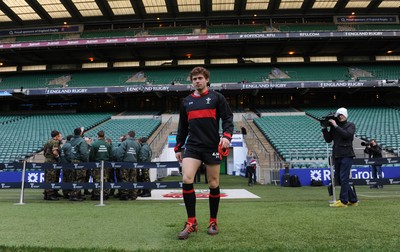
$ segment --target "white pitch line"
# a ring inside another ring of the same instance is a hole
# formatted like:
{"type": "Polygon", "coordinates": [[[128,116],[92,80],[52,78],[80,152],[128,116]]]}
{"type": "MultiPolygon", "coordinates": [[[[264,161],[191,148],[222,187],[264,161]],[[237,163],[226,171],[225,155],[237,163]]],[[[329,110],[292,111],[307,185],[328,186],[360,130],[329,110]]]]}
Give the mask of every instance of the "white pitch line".
{"type": "Polygon", "coordinates": [[[400,197],[400,193],[399,195],[396,191],[394,195],[393,192],[384,193],[388,195],[381,195],[385,192],[381,192],[380,195],[375,193],[370,193],[373,195],[367,194],[362,194],[358,193],[358,195],[363,197],[370,198],[385,198],[396,197],[400,197]]]}

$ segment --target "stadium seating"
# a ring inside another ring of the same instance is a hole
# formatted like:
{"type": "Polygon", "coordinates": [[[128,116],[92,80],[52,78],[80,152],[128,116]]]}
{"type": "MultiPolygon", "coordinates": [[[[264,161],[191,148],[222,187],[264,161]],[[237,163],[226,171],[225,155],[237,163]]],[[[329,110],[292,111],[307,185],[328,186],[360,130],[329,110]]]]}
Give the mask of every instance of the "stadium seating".
{"type": "Polygon", "coordinates": [[[256,125],[273,146],[280,156],[281,155],[285,161],[289,162],[296,159],[296,164],[302,167],[307,167],[316,162],[326,163],[327,151],[327,146],[321,135],[320,126],[316,121],[304,115],[288,116],[282,115],[284,116],[266,116],[254,119],[256,125]],[[298,162],[300,159],[304,163],[298,162]]]}
{"type": "Polygon", "coordinates": [[[382,65],[378,66],[370,65],[366,65],[356,66],[361,69],[362,69],[371,73],[373,77],[367,78],[369,77],[361,77],[358,79],[375,79],[388,80],[386,79],[392,80],[396,80],[400,79],[400,69],[399,64],[394,64],[390,65],[382,65]]]}
{"type": "MultiPolygon", "coordinates": [[[[316,163],[326,164],[327,146],[322,137],[320,132],[321,128],[318,121],[312,119],[306,116],[266,116],[254,119],[255,124],[274,147],[279,154],[287,161],[296,160],[297,167],[310,167],[316,163]]],[[[356,136],[368,141],[373,138],[377,140],[380,145],[391,150],[396,150],[400,145],[400,127],[398,123],[400,120],[400,110],[395,108],[379,107],[348,107],[349,113],[349,120],[356,124],[356,136]]],[[[308,115],[316,119],[320,119],[338,108],[327,107],[325,108],[301,108],[308,115]]],[[[257,112],[262,113],[274,113],[275,109],[258,109],[257,112]]],[[[287,109],[279,109],[278,112],[287,112],[287,109]]]]}
{"type": "Polygon", "coordinates": [[[91,39],[92,38],[103,38],[116,37],[120,37],[135,36],[138,32],[139,34],[140,30],[136,30],[130,29],[128,30],[111,30],[91,31],[86,31],[82,33],[80,37],[83,38],[91,39]]]}
{"type": "Polygon", "coordinates": [[[332,24],[284,24],[286,25],[281,25],[277,26],[277,29],[282,32],[297,31],[295,32],[302,31],[336,31],[337,29],[336,25],[332,24]]]}
{"type": "Polygon", "coordinates": [[[286,72],[290,77],[289,81],[317,81],[315,80],[324,81],[349,80],[350,78],[348,72],[348,68],[345,66],[338,66],[334,65],[324,66],[314,66],[308,65],[310,66],[288,66],[280,67],[280,69],[286,72]]]}
{"type": "Polygon", "coordinates": [[[0,125],[1,125],[14,122],[14,121],[22,119],[23,118],[27,116],[21,115],[1,115],[0,113],[0,125]]]}
{"type": "Polygon", "coordinates": [[[0,89],[20,89],[21,87],[26,88],[44,88],[48,87],[48,83],[55,78],[57,78],[61,76],[61,74],[43,73],[20,73],[11,75],[2,78],[0,84],[0,89]]]}
{"type": "MultiPolygon", "coordinates": [[[[243,67],[239,68],[225,67],[209,67],[211,83],[239,83],[245,80],[248,82],[261,82],[267,78],[268,73],[270,69],[266,67],[255,66],[251,67],[243,67]]],[[[146,75],[149,82],[153,84],[169,84],[173,82],[176,84],[188,84],[192,83],[188,80],[189,74],[191,69],[187,68],[188,69],[170,69],[148,70],[144,71],[146,75]]]]}
{"type": "Polygon", "coordinates": [[[294,112],[298,112],[295,108],[289,107],[278,107],[274,108],[259,108],[255,109],[255,112],[258,113],[285,113],[294,112]]]}
{"type": "MultiPolygon", "coordinates": [[[[400,127],[398,122],[400,121],[400,111],[395,108],[379,107],[348,107],[349,115],[349,120],[356,124],[356,136],[366,140],[369,140],[373,138],[377,140],[380,145],[387,148],[398,148],[400,145],[400,127]]],[[[304,108],[303,110],[312,117],[319,119],[324,116],[333,111],[336,111],[336,108],[331,107],[329,108],[304,108]]]]}
{"type": "Polygon", "coordinates": [[[135,84],[131,82],[127,83],[126,82],[136,71],[128,70],[130,71],[105,71],[77,72],[72,74],[71,81],[68,82],[68,87],[82,87],[103,86],[112,86],[131,85],[135,84]]]}
{"type": "Polygon", "coordinates": [[[147,110],[145,111],[125,111],[119,114],[119,116],[134,116],[147,115],[151,115],[156,116],[161,114],[161,111],[155,110],[149,111],[151,110],[147,110]]]}
{"type": "Polygon", "coordinates": [[[263,25],[245,25],[237,26],[231,25],[229,26],[209,26],[207,29],[207,33],[250,33],[261,32],[265,31],[265,26],[263,25]]]}
{"type": "Polygon", "coordinates": [[[400,25],[398,24],[357,24],[359,25],[354,25],[355,29],[358,30],[362,30],[366,31],[371,30],[386,30],[390,31],[395,30],[400,30],[400,25]]]}
{"type": "MultiPolygon", "coordinates": [[[[189,79],[190,67],[184,67],[178,68],[166,66],[158,69],[150,68],[143,69],[139,68],[126,70],[93,70],[65,73],[66,72],[54,73],[33,72],[27,73],[4,73],[0,75],[0,89],[41,88],[80,87],[111,86],[142,85],[149,84],[158,85],[179,84],[191,84],[189,79]]],[[[245,82],[250,83],[272,81],[270,82],[289,81],[344,81],[357,79],[362,80],[396,80],[400,79],[400,69],[398,65],[354,65],[349,67],[342,65],[312,65],[285,65],[277,67],[255,65],[235,67],[230,66],[209,66],[211,83],[240,83],[245,82]],[[272,77],[272,71],[283,73],[278,76],[272,77]]]]}
{"type": "Polygon", "coordinates": [[[37,35],[21,36],[17,36],[16,38],[16,42],[23,42],[40,41],[59,40],[64,39],[64,34],[44,34],[42,35],[37,35]]]}
{"type": "Polygon", "coordinates": [[[147,78],[147,82],[151,83],[152,84],[171,84],[172,82],[175,84],[188,84],[192,83],[188,80],[189,72],[190,74],[190,69],[170,69],[165,68],[156,70],[153,69],[149,69],[144,71],[145,74],[147,78]]]}
{"type": "Polygon", "coordinates": [[[163,36],[170,35],[187,34],[191,34],[193,30],[193,28],[183,27],[168,27],[166,28],[155,28],[147,29],[148,35],[163,36]]]}
{"type": "Polygon", "coordinates": [[[215,68],[210,67],[209,69],[211,74],[211,83],[239,83],[244,81],[247,82],[262,82],[269,77],[267,77],[270,71],[270,67],[260,66],[254,66],[250,67],[232,68],[227,67],[215,68]]]}
{"type": "Polygon", "coordinates": [[[51,131],[55,129],[60,131],[65,138],[68,134],[73,134],[73,130],[77,127],[84,127],[86,130],[94,127],[102,122],[111,118],[111,113],[83,113],[81,114],[52,114],[30,115],[24,115],[16,120],[0,125],[0,137],[2,140],[0,143],[0,158],[1,162],[7,162],[22,159],[32,155],[42,149],[44,143],[51,138],[50,135],[51,131]]]}
{"type": "Polygon", "coordinates": [[[136,135],[136,138],[145,137],[149,138],[162,122],[160,120],[150,119],[113,119],[106,122],[95,129],[87,133],[86,135],[91,137],[96,140],[97,136],[97,132],[101,130],[105,131],[106,138],[110,138],[112,140],[113,146],[118,146],[120,136],[126,134],[131,130],[135,131],[136,135]]]}

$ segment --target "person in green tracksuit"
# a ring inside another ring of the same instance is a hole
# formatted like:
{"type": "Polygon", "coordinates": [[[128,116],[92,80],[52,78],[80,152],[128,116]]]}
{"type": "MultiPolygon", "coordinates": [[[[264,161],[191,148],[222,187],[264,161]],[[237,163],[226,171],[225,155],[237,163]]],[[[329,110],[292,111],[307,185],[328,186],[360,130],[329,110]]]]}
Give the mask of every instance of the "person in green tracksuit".
{"type": "MultiPolygon", "coordinates": [[[[68,135],[65,142],[62,146],[61,148],[60,159],[61,163],[71,163],[71,155],[72,147],[70,143],[71,139],[72,139],[73,135],[68,135]]],[[[63,169],[63,173],[62,180],[63,183],[69,183],[73,182],[73,177],[74,171],[70,169],[63,169]]],[[[63,189],[63,197],[67,199],[69,198],[69,194],[71,190],[67,189],[63,189]]]]}
{"type": "MultiPolygon", "coordinates": [[[[105,134],[102,130],[97,133],[98,137],[98,140],[92,143],[90,151],[90,161],[98,162],[103,161],[108,161],[112,160],[112,148],[110,144],[105,140],[105,134]]],[[[99,168],[93,170],[93,182],[98,184],[101,180],[101,169],[99,168]]],[[[94,200],[100,200],[100,189],[93,189],[91,199],[94,200]]],[[[109,181],[109,173],[108,169],[104,169],[104,181],[109,181]]],[[[109,189],[105,189],[104,192],[104,199],[108,199],[109,189]]]]}
{"type": "MultiPolygon", "coordinates": [[[[117,152],[119,156],[117,160],[120,162],[127,162],[134,163],[138,162],[138,157],[140,149],[140,144],[136,141],[135,136],[135,131],[129,131],[125,141],[123,141],[119,147],[117,152]]],[[[137,169],[120,169],[119,172],[122,183],[130,182],[137,183],[137,169]]],[[[133,189],[131,190],[121,190],[120,195],[120,200],[135,200],[137,197],[137,189],[133,189]]]]}
{"type": "MultiPolygon", "coordinates": [[[[139,144],[140,142],[141,146],[139,153],[139,162],[151,162],[152,152],[151,148],[147,142],[147,137],[143,137],[139,139],[139,144]]],[[[138,176],[140,182],[150,182],[149,168],[145,169],[140,169],[140,176],[138,176]]],[[[151,190],[149,189],[144,189],[140,195],[140,197],[151,197],[151,190]]]]}
{"type": "MultiPolygon", "coordinates": [[[[89,160],[89,146],[86,142],[82,136],[83,132],[82,128],[76,128],[74,131],[74,136],[70,142],[72,148],[71,155],[71,163],[75,163],[88,162],[89,160]]],[[[74,169],[73,183],[85,183],[85,179],[87,170],[83,169],[74,169]]],[[[73,189],[70,193],[69,201],[81,201],[86,199],[81,195],[81,190],[77,189],[73,189]]]]}

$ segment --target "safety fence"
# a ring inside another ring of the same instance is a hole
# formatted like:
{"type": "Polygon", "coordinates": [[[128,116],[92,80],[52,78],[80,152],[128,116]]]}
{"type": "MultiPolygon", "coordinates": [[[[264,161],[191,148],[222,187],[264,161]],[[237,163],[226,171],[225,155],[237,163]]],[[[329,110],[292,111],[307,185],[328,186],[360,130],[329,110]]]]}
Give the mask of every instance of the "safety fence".
{"type": "MultiPolygon", "coordinates": [[[[400,162],[400,157],[388,157],[384,158],[363,158],[353,159],[352,161],[352,165],[360,165],[365,166],[378,165],[382,166],[383,165],[392,165],[399,164],[400,162]]],[[[350,179],[350,182],[356,185],[370,185],[376,183],[377,179],[364,179],[361,178],[357,179],[350,179]]],[[[391,179],[380,178],[381,183],[384,184],[400,184],[400,179],[398,178],[389,178],[391,179]]]]}
{"type": "MultiPolygon", "coordinates": [[[[387,164],[391,165],[400,163],[400,157],[389,157],[387,158],[357,158],[352,160],[352,165],[387,165],[387,164]]],[[[370,180],[359,178],[355,179],[351,178],[349,181],[350,185],[373,185],[377,183],[377,179],[370,179],[370,180]]],[[[330,167],[331,171],[331,175],[332,197],[332,201],[330,202],[335,202],[336,200],[335,186],[334,171],[334,166],[332,165],[330,167]]],[[[393,179],[384,179],[380,178],[379,180],[384,184],[399,184],[400,180],[398,178],[397,180],[393,179]]],[[[354,188],[353,186],[353,190],[355,190],[354,188]]]]}
{"type": "Polygon", "coordinates": [[[95,189],[100,189],[100,205],[104,205],[103,202],[104,198],[103,191],[105,189],[157,189],[182,188],[182,182],[104,182],[104,169],[156,169],[179,168],[179,162],[142,162],[138,163],[122,162],[107,162],[73,163],[29,163],[25,161],[20,163],[0,163],[0,171],[21,171],[21,182],[0,182],[0,189],[21,189],[19,204],[23,204],[24,189],[62,189],[66,190],[95,189]],[[58,183],[34,182],[26,182],[26,171],[44,171],[49,169],[60,170],[87,170],[100,169],[100,182],[86,183],[70,183],[62,182],[58,183]]]}

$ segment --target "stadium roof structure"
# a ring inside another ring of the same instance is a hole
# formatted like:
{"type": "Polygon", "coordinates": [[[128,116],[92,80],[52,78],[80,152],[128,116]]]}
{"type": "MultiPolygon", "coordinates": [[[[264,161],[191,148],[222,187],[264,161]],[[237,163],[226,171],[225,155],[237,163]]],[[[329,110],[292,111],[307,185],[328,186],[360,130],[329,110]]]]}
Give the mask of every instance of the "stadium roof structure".
{"type": "MultiPolygon", "coordinates": [[[[399,23],[400,0],[394,0],[2,0],[0,4],[0,32],[15,29],[26,29],[44,27],[62,27],[65,21],[68,25],[84,26],[85,31],[90,31],[89,27],[99,27],[103,24],[107,27],[98,29],[114,29],[119,24],[137,24],[141,27],[147,24],[151,27],[159,27],[163,24],[204,24],[208,20],[212,22],[226,20],[225,24],[243,24],[238,20],[247,20],[248,24],[253,20],[266,26],[274,18],[283,22],[293,17],[297,20],[307,17],[332,23],[335,16],[347,16],[354,12],[358,15],[373,16],[377,15],[394,17],[399,23]]],[[[58,46],[35,46],[22,48],[17,41],[15,47],[8,49],[1,47],[0,62],[6,66],[70,64],[81,64],[92,59],[96,62],[141,61],[186,59],[188,54],[194,59],[266,57],[285,57],[290,52],[295,52],[295,56],[364,56],[383,55],[390,50],[397,56],[400,51],[397,35],[392,37],[369,36],[333,37],[316,37],[292,38],[282,31],[282,38],[222,39],[176,41],[116,44],[102,44],[95,41],[82,45],[58,46]]],[[[14,42],[3,41],[9,44],[14,42]]]]}
{"type": "Polygon", "coordinates": [[[228,19],[248,18],[259,19],[274,17],[307,16],[320,16],[349,15],[354,12],[358,15],[369,15],[386,14],[399,15],[400,1],[396,0],[2,0],[0,4],[0,28],[59,25],[65,22],[69,24],[76,24],[130,22],[147,22],[191,20],[228,19]]]}

